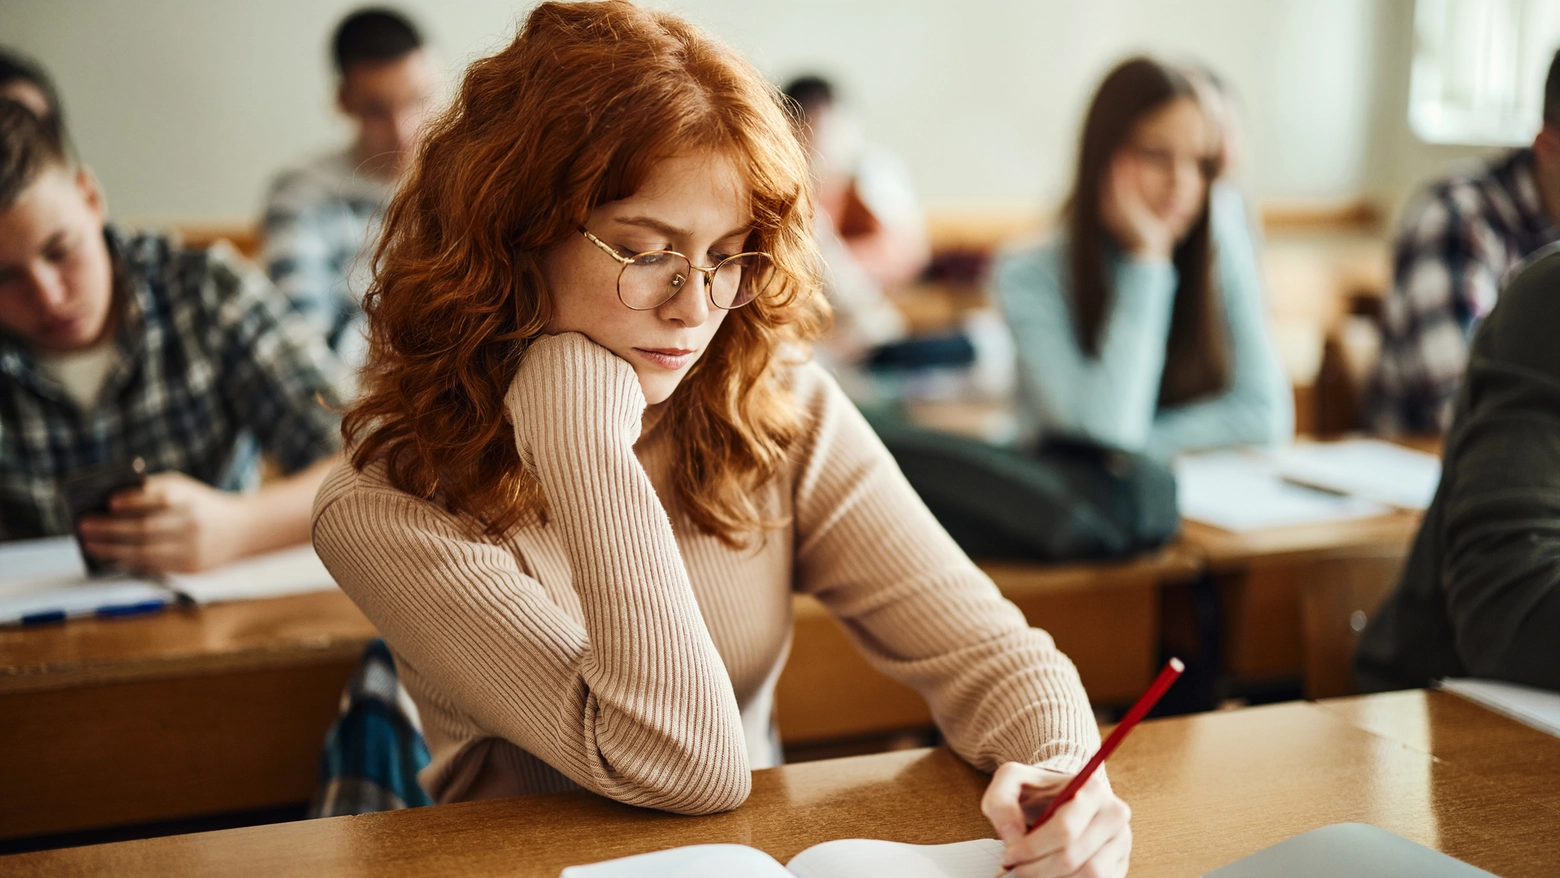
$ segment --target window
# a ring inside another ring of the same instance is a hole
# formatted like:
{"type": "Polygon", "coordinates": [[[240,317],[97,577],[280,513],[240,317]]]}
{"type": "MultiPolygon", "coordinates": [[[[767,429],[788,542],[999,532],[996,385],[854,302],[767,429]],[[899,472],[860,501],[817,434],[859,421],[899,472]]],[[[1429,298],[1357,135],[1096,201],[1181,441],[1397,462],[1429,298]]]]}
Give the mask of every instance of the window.
{"type": "Polygon", "coordinates": [[[1409,120],[1413,132],[1425,142],[1476,145],[1523,145],[1530,142],[1541,124],[1544,82],[1551,59],[1560,43],[1560,0],[1417,0],[1415,10],[1415,45],[1412,63],[1409,120]]]}

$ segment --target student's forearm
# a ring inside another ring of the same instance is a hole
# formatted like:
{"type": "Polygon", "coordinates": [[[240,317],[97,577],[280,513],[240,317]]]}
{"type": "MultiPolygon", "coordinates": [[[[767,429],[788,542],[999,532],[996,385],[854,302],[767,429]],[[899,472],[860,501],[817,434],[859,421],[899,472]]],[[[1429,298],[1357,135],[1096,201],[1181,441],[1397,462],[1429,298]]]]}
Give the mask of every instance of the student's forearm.
{"type": "Polygon", "coordinates": [[[292,475],[267,485],[245,499],[249,516],[249,525],[244,534],[241,556],[248,556],[276,550],[308,541],[310,537],[310,516],[315,496],[328,473],[342,457],[338,453],[320,461],[292,475]]]}
{"type": "Polygon", "coordinates": [[[746,798],[751,782],[739,709],[723,662],[706,627],[671,525],[652,483],[633,452],[646,402],[630,366],[582,335],[571,333],[538,341],[527,352],[506,401],[522,458],[532,467],[547,496],[549,523],[559,533],[571,570],[588,645],[576,668],[584,686],[576,728],[585,731],[580,750],[568,755],[583,773],[575,777],[583,785],[621,801],[683,813],[710,813],[734,807],[746,798]]]}

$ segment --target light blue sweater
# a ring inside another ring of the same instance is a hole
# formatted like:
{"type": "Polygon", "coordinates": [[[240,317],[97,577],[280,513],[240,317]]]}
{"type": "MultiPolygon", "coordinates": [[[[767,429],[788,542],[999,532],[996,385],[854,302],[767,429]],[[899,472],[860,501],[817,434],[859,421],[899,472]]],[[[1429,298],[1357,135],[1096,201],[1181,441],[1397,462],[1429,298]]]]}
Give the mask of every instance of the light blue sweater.
{"type": "Polygon", "coordinates": [[[1019,410],[1029,426],[1043,434],[1080,437],[1166,459],[1184,450],[1242,444],[1269,444],[1286,440],[1293,432],[1293,401],[1291,387],[1267,337],[1261,283],[1248,215],[1238,190],[1218,185],[1213,192],[1212,218],[1216,263],[1232,354],[1232,382],[1219,395],[1163,409],[1157,403],[1178,273],[1170,263],[1142,263],[1118,254],[1112,256],[1113,295],[1107,304],[1097,358],[1086,354],[1077,343],[1070,310],[1065,239],[1002,255],[994,272],[994,287],[1015,341],[1019,370],[1019,410]]]}

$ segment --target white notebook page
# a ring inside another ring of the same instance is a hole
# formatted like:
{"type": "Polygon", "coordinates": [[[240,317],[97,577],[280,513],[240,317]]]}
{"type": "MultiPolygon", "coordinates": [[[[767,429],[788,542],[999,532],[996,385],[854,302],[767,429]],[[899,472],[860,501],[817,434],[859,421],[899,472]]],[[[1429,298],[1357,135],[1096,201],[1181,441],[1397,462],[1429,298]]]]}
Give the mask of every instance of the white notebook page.
{"type": "Polygon", "coordinates": [[[712,844],[682,847],[567,868],[562,871],[561,878],[731,878],[735,876],[749,876],[753,878],[791,878],[791,873],[770,856],[753,848],[732,844],[712,844]]]}
{"type": "Polygon", "coordinates": [[[940,845],[914,845],[876,840],[847,839],[823,843],[804,850],[788,862],[788,870],[797,878],[992,878],[1000,867],[1004,850],[1003,843],[994,839],[983,839],[940,845]]]}
{"type": "Polygon", "coordinates": [[[304,545],[243,559],[216,569],[196,574],[171,574],[166,577],[169,586],[200,604],[231,600],[262,598],[335,589],[336,584],[310,544],[304,545]]]}

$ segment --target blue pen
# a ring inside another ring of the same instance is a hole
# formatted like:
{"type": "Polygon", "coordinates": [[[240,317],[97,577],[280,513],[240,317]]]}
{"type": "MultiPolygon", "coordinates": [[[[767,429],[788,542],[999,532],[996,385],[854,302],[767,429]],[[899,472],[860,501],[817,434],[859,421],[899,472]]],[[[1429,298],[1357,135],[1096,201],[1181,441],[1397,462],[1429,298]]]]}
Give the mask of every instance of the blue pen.
{"type": "Polygon", "coordinates": [[[66,621],[66,613],[61,610],[52,610],[39,612],[23,616],[18,621],[20,625],[27,626],[62,622],[66,621]]]}
{"type": "Polygon", "coordinates": [[[118,618],[154,612],[163,609],[168,605],[168,601],[163,599],[150,599],[140,602],[129,604],[105,606],[97,609],[96,615],[103,618],[118,618]]]}

